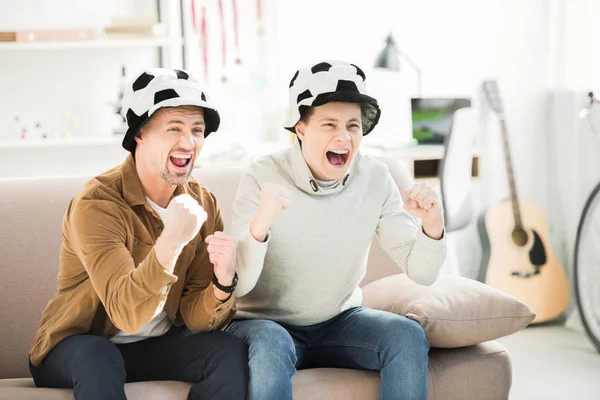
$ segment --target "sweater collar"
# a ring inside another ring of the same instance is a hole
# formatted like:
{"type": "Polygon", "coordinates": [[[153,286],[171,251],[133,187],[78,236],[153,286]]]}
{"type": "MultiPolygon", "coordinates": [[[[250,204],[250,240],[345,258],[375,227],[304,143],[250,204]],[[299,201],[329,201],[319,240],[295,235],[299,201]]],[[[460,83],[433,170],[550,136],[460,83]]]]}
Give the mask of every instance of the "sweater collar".
{"type": "Polygon", "coordinates": [[[354,159],[346,175],[337,186],[330,188],[322,188],[318,185],[317,181],[313,176],[304,158],[299,143],[292,144],[291,154],[292,176],[297,187],[308,194],[320,196],[336,194],[344,190],[350,179],[354,170],[354,159]]]}

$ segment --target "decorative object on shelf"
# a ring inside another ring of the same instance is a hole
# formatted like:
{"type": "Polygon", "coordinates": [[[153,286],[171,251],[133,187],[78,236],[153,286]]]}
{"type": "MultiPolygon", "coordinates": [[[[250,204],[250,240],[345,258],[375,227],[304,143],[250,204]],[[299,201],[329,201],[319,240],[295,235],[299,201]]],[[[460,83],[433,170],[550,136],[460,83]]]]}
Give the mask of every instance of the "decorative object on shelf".
{"type": "Polygon", "coordinates": [[[258,25],[257,34],[260,36],[264,35],[265,32],[263,20],[263,7],[262,0],[257,0],[257,19],[258,25]]]}
{"type": "Polygon", "coordinates": [[[198,42],[199,49],[202,55],[202,59],[204,82],[208,82],[209,75],[208,58],[208,45],[207,22],[207,16],[206,5],[202,3],[201,10],[200,22],[198,22],[198,15],[196,2],[198,0],[190,0],[191,8],[191,12],[192,30],[194,35],[198,34],[200,38],[198,42]]]}
{"type": "Polygon", "coordinates": [[[34,30],[12,31],[8,31],[0,32],[0,42],[33,42],[56,41],[82,41],[95,39],[94,31],[90,29],[72,29],[68,30],[34,30]]]}
{"type": "Polygon", "coordinates": [[[78,120],[72,116],[70,110],[66,109],[62,111],[62,124],[61,122],[62,130],[62,138],[71,138],[76,131],[78,124],[78,120]]]}
{"type": "Polygon", "coordinates": [[[203,63],[205,78],[205,82],[208,82],[209,71],[208,54],[208,35],[207,14],[207,10],[206,6],[202,7],[201,32],[201,38],[202,42],[201,43],[202,51],[203,63]]]}
{"type": "MultiPolygon", "coordinates": [[[[15,115],[13,118],[14,125],[11,131],[15,133],[15,136],[18,132],[18,137],[21,139],[25,139],[22,137],[23,129],[25,129],[21,121],[21,117],[19,115],[15,115]]],[[[12,137],[12,133],[11,134],[12,137]]]]}
{"type": "Polygon", "coordinates": [[[596,136],[600,136],[600,98],[595,95],[591,90],[588,94],[589,101],[586,107],[585,107],[578,113],[579,117],[583,119],[587,119],[589,124],[592,131],[596,136]]]}
{"type": "MultiPolygon", "coordinates": [[[[257,70],[265,69],[260,60],[264,57],[269,44],[264,36],[263,22],[264,4],[261,0],[256,3],[257,10],[255,15],[253,6],[236,0],[229,2],[222,0],[189,0],[184,17],[188,21],[185,37],[187,51],[191,54],[197,54],[202,57],[204,81],[211,84],[217,83],[222,84],[250,86],[253,91],[262,91],[266,86],[266,77],[256,73],[257,70]],[[250,37],[244,32],[249,29],[257,29],[260,33],[254,37],[250,37]],[[247,46],[254,47],[248,54],[247,46]],[[209,51],[213,55],[214,59],[209,59],[209,51]],[[248,21],[248,17],[253,19],[256,15],[256,20],[248,21]],[[246,68],[237,68],[242,66],[246,68]]],[[[194,68],[200,69],[200,63],[196,62],[188,57],[194,68]]]]}
{"type": "Polygon", "coordinates": [[[12,127],[7,127],[10,132],[9,140],[15,140],[13,139],[32,141],[48,140],[64,138],[69,138],[77,135],[79,124],[79,120],[68,109],[64,109],[53,117],[41,115],[34,115],[30,113],[20,114],[14,115],[12,119],[13,123],[12,127]]]}
{"type": "Polygon", "coordinates": [[[44,128],[43,124],[39,121],[36,121],[34,125],[33,133],[33,137],[35,138],[39,138],[44,140],[48,138],[48,134],[44,128]]]}
{"type": "Polygon", "coordinates": [[[386,38],[386,42],[385,46],[378,56],[375,63],[374,67],[396,71],[401,71],[400,58],[403,58],[415,71],[417,73],[418,79],[417,87],[418,97],[421,97],[422,91],[422,73],[420,68],[414,63],[410,57],[409,57],[396,46],[396,43],[391,34],[386,38]]]}
{"type": "Polygon", "coordinates": [[[124,135],[127,130],[127,123],[126,119],[122,114],[122,101],[126,85],[127,85],[129,80],[127,77],[126,68],[123,64],[121,67],[121,74],[119,79],[118,88],[118,92],[117,97],[114,102],[108,103],[113,109],[113,116],[114,120],[113,133],[115,135],[124,135]]]}
{"type": "Polygon", "coordinates": [[[254,63],[254,68],[250,77],[250,85],[254,92],[259,93],[263,93],[267,87],[268,83],[266,72],[268,69],[267,61],[268,57],[268,46],[267,39],[265,36],[264,22],[263,18],[264,12],[262,0],[257,0],[256,6],[257,8],[257,34],[258,38],[256,42],[257,43],[255,52],[257,55],[258,62],[254,63]]]}
{"type": "Polygon", "coordinates": [[[236,65],[241,65],[242,62],[240,54],[239,38],[239,34],[238,13],[237,0],[232,0],[233,25],[234,37],[234,41],[236,53],[235,62],[236,65]]]}
{"type": "Polygon", "coordinates": [[[218,0],[218,4],[221,26],[221,45],[222,67],[222,73],[221,80],[223,83],[227,83],[228,79],[227,75],[225,73],[227,62],[227,44],[226,27],[224,11],[223,0],[218,0]]]}
{"type": "Polygon", "coordinates": [[[15,130],[18,134],[20,140],[42,139],[46,139],[49,137],[48,132],[43,123],[39,121],[39,120],[33,123],[26,123],[26,121],[18,115],[15,115],[13,118],[15,125],[15,130]]]}

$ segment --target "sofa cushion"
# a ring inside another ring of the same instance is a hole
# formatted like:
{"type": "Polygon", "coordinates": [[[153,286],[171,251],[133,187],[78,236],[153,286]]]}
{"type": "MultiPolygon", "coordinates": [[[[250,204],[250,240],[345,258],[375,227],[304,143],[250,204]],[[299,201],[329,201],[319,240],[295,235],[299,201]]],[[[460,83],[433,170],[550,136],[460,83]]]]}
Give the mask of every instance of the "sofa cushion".
{"type": "Polygon", "coordinates": [[[89,177],[71,177],[66,178],[24,179],[0,181],[0,192],[3,196],[0,211],[0,219],[2,226],[0,233],[0,280],[2,287],[0,294],[1,311],[0,317],[0,378],[12,378],[29,377],[28,350],[39,326],[41,314],[48,302],[56,293],[60,249],[62,220],[71,197],[79,191],[89,177]]]}
{"type": "MultiPolygon", "coordinates": [[[[495,341],[458,349],[432,349],[430,353],[429,374],[429,389],[428,400],[504,400],[508,398],[512,377],[512,371],[509,357],[504,347],[495,341]]],[[[375,400],[379,398],[379,388],[380,380],[378,372],[343,369],[311,369],[299,371],[293,378],[294,400],[375,400]]],[[[24,400],[37,399],[60,400],[73,399],[72,391],[61,389],[35,389],[31,379],[0,380],[0,399],[24,400]]],[[[151,382],[131,383],[126,385],[126,393],[129,400],[178,399],[185,400],[190,386],[187,382],[151,382]]]]}
{"type": "Polygon", "coordinates": [[[440,399],[449,400],[505,400],[509,398],[509,394],[512,383],[512,367],[509,355],[505,348],[498,342],[491,341],[472,346],[453,349],[432,348],[430,352],[429,375],[429,385],[428,400],[440,399]]]}
{"type": "Polygon", "coordinates": [[[384,278],[363,287],[363,305],[375,309],[392,312],[415,320],[422,326],[432,347],[450,348],[468,346],[495,339],[517,332],[526,326],[534,319],[535,315],[527,305],[515,298],[480,282],[465,278],[442,274],[432,286],[421,286],[410,280],[405,274],[384,278]]]}
{"type": "MultiPolygon", "coordinates": [[[[486,342],[478,345],[456,349],[432,349],[430,353],[428,400],[508,400],[512,379],[512,370],[509,356],[504,347],[496,342],[486,342]]],[[[379,398],[380,377],[378,372],[341,369],[311,369],[298,372],[294,378],[294,399],[309,400],[374,400],[379,398]]]]}
{"type": "MultiPolygon", "coordinates": [[[[33,380],[28,378],[21,379],[10,379],[0,380],[0,399],[23,400],[36,400],[40,399],[49,400],[73,400],[73,391],[68,389],[35,388],[33,380]]],[[[129,383],[125,385],[125,390],[127,398],[133,400],[139,399],[148,400],[186,400],[191,386],[189,383],[170,381],[156,381],[154,382],[143,382],[129,383]]]]}

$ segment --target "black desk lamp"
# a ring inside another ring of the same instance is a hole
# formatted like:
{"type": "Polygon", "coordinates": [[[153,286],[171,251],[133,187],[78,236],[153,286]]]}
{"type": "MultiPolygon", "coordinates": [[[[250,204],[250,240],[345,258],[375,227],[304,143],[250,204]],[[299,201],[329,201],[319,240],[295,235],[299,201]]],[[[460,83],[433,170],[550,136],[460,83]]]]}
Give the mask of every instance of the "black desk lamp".
{"type": "Polygon", "coordinates": [[[375,68],[387,69],[394,71],[400,71],[400,57],[407,61],[410,66],[416,71],[418,78],[418,97],[422,97],[422,74],[420,68],[403,52],[399,50],[391,34],[387,37],[385,46],[376,59],[375,64],[375,68]]]}

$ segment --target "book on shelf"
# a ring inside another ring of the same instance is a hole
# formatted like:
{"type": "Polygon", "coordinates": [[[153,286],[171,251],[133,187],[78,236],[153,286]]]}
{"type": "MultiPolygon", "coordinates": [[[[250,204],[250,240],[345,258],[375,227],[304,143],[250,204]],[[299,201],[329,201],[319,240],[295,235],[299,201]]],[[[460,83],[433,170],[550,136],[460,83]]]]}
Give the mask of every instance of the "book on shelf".
{"type": "Polygon", "coordinates": [[[141,36],[162,37],[167,35],[167,28],[165,24],[159,23],[155,17],[120,17],[118,18],[112,18],[111,24],[104,29],[105,33],[110,36],[141,36]]]}
{"type": "Polygon", "coordinates": [[[121,36],[135,36],[162,37],[166,36],[166,26],[162,24],[153,24],[155,25],[139,26],[109,26],[104,29],[106,35],[110,37],[121,36]]]}
{"type": "Polygon", "coordinates": [[[94,31],[90,29],[70,29],[66,30],[33,30],[11,31],[0,31],[0,42],[33,42],[56,41],[79,41],[92,40],[96,37],[94,31]]]}

